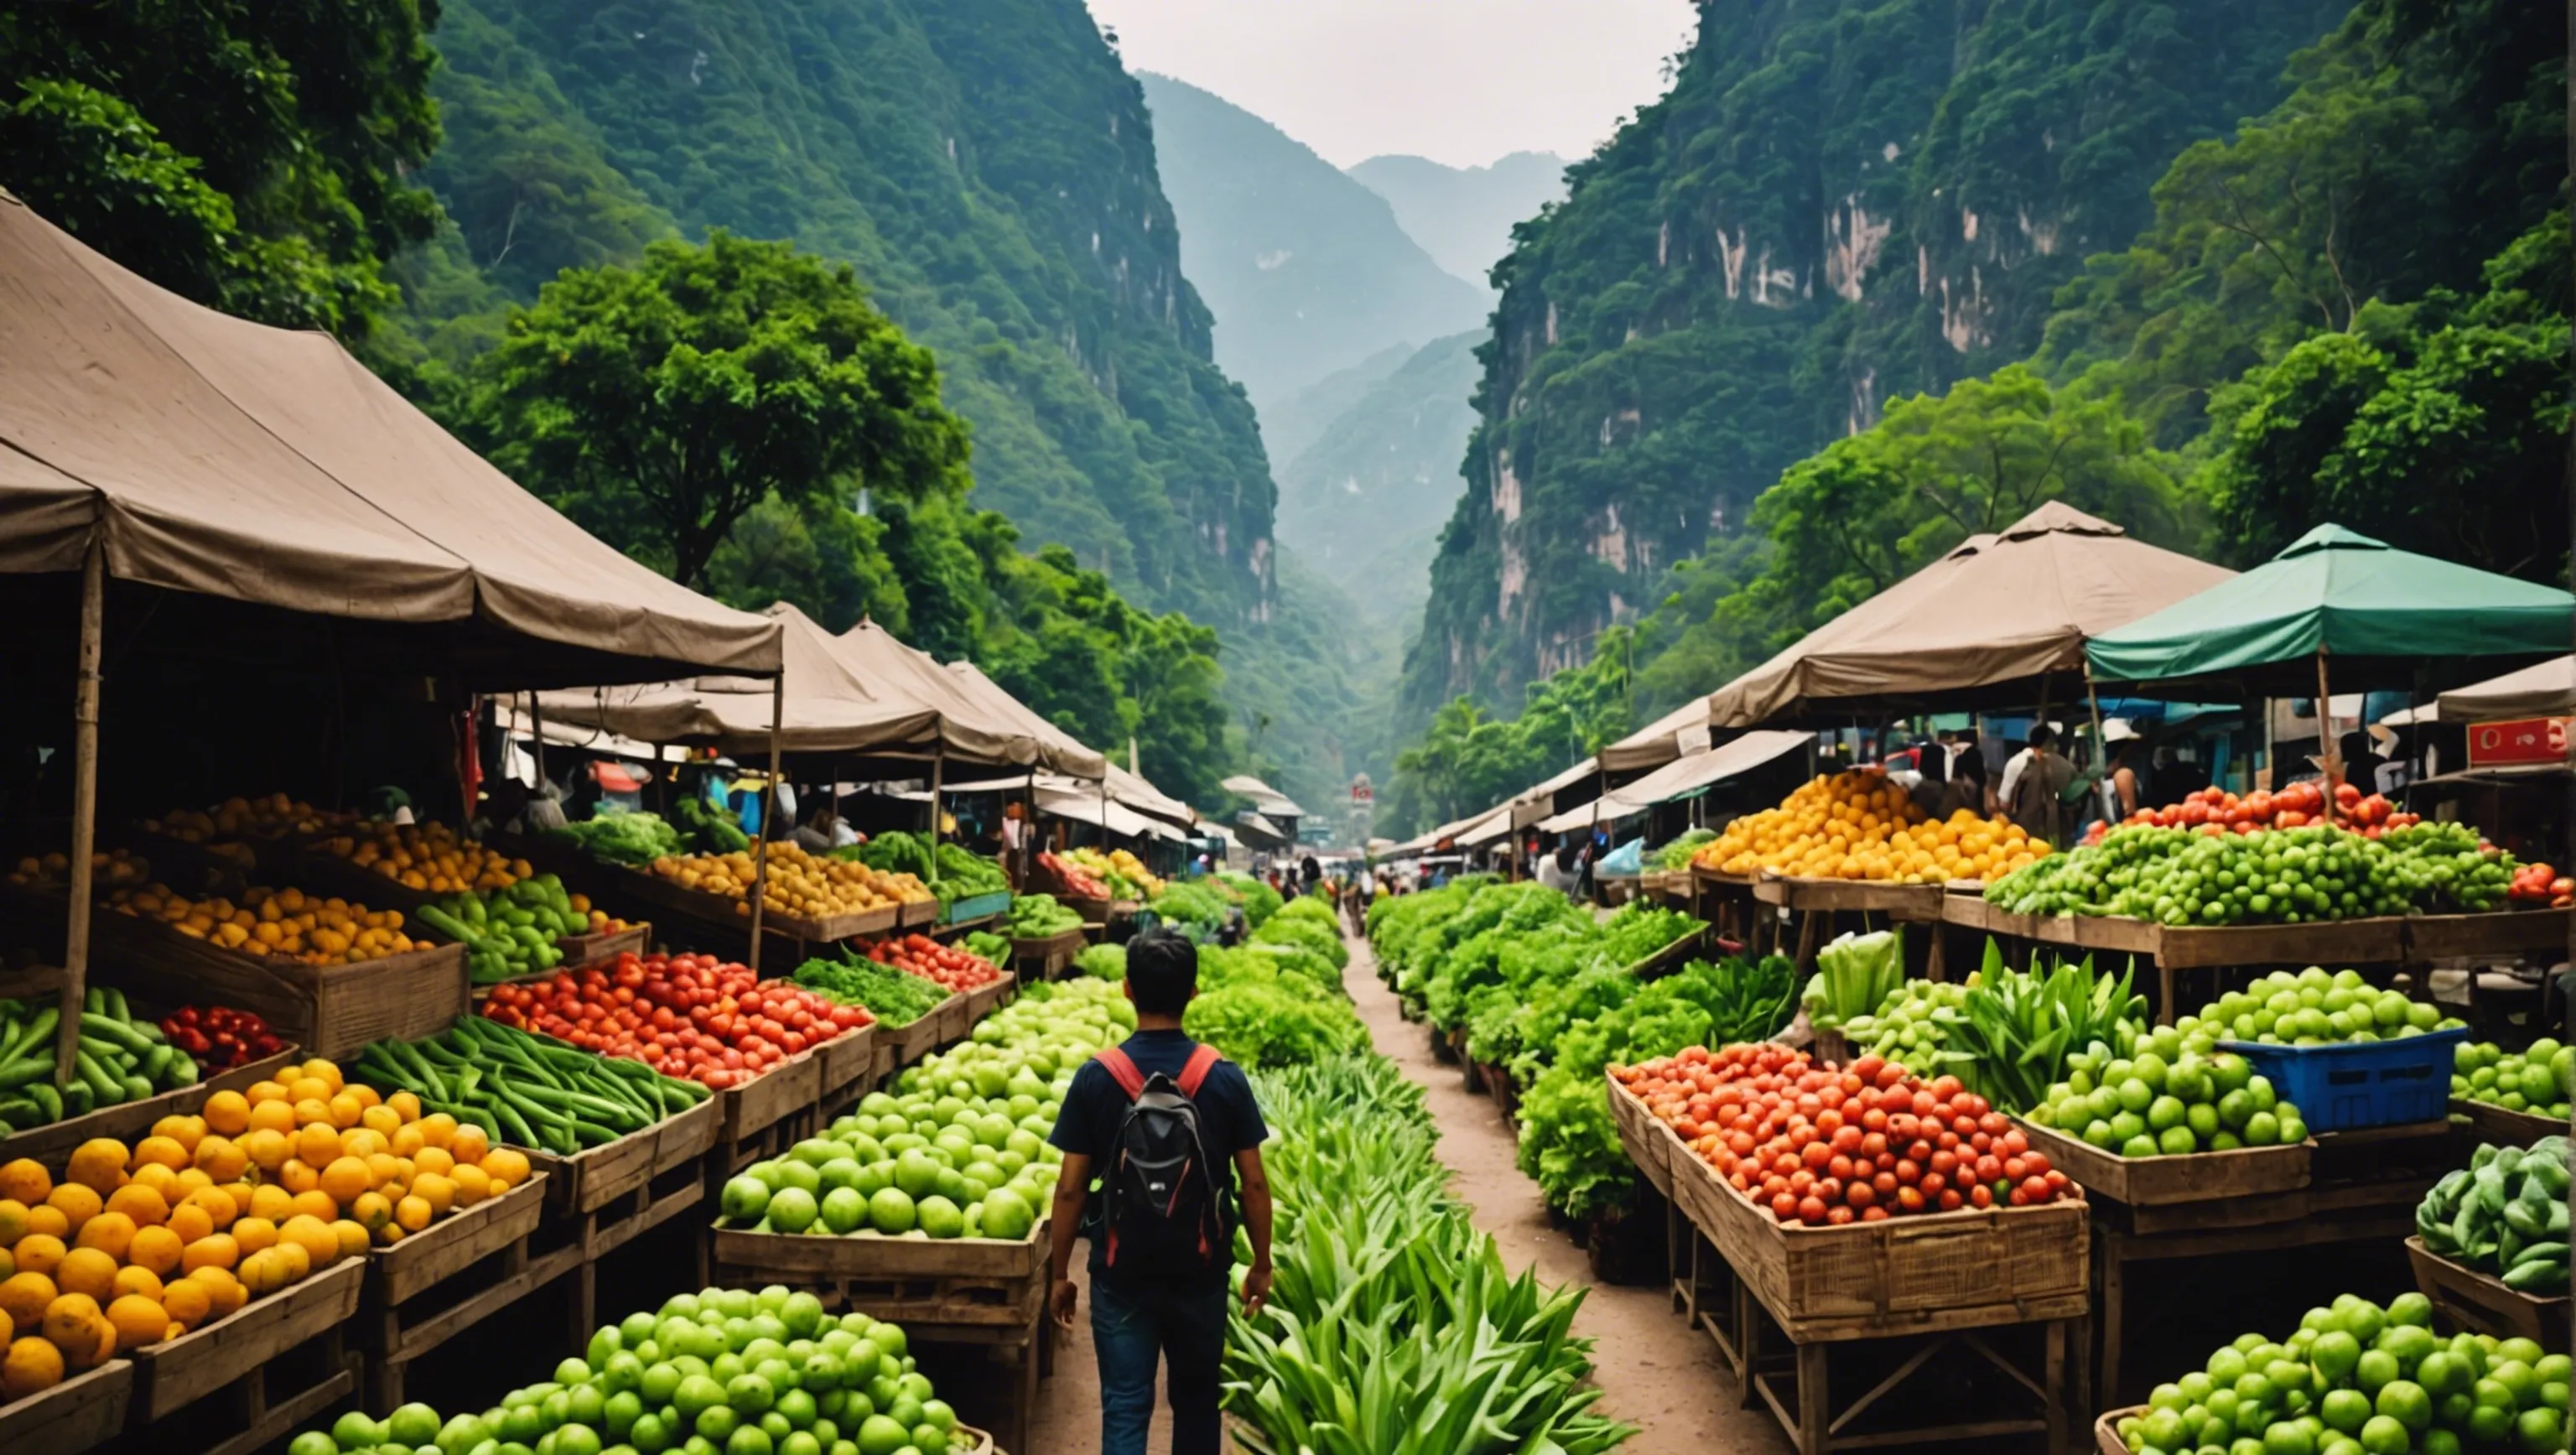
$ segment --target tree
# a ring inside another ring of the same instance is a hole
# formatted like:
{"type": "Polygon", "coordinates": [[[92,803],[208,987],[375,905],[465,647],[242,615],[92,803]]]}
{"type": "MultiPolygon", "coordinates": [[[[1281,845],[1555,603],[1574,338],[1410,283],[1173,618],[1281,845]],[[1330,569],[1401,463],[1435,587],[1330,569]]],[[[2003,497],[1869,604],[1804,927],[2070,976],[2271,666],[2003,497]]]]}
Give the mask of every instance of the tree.
{"type": "Polygon", "coordinates": [[[719,231],[702,247],[668,240],[650,246],[638,267],[568,270],[542,289],[534,307],[512,312],[502,344],[476,363],[471,425],[495,459],[594,533],[693,587],[745,512],[772,496],[791,505],[850,497],[863,487],[903,500],[964,492],[968,451],[967,429],[941,402],[935,361],[871,305],[848,267],[829,267],[786,244],[742,240],[719,231]]]}

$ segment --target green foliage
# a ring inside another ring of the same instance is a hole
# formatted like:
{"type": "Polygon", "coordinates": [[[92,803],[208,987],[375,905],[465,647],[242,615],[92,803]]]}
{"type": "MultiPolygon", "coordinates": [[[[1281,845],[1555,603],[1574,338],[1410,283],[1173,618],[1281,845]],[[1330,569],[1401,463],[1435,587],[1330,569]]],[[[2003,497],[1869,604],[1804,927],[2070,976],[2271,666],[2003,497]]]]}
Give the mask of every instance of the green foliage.
{"type": "Polygon", "coordinates": [[[1337,971],[1347,964],[1348,952],[1338,931],[1328,923],[1318,924],[1311,918],[1286,912],[1299,906],[1320,905],[1316,900],[1300,899],[1291,902],[1252,933],[1251,942],[1256,944],[1294,946],[1318,956],[1337,971]]]}
{"type": "Polygon", "coordinates": [[[1244,1065],[1272,1067],[1308,1064],[1369,1047],[1367,1031],[1325,964],[1290,969],[1295,962],[1311,958],[1293,950],[1278,954],[1261,947],[1224,948],[1200,947],[1200,992],[1184,1014],[1184,1030],[1244,1065]]]}
{"type": "Polygon", "coordinates": [[[1570,669],[1530,688],[1522,713],[1509,721],[1492,717],[1472,698],[1462,696],[1441,707],[1419,741],[1396,755],[1396,773],[1379,813],[1379,832],[1411,835],[1495,806],[1539,780],[1626,734],[1631,722],[1624,628],[1604,632],[1598,653],[1583,667],[1570,669]]]}
{"type": "Polygon", "coordinates": [[[1282,907],[1282,896],[1264,881],[1245,873],[1226,871],[1218,874],[1217,879],[1240,900],[1243,906],[1247,925],[1256,931],[1282,907]]]}

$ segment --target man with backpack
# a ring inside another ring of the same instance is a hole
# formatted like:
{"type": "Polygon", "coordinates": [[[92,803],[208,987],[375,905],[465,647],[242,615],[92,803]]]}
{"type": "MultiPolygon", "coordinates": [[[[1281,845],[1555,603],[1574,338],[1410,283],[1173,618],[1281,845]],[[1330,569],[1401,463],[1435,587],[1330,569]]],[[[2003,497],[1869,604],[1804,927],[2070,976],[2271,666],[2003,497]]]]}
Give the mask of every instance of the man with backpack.
{"type": "Polygon", "coordinates": [[[1156,927],[1128,943],[1125,990],[1137,1013],[1137,1030],[1120,1047],[1105,1049],[1075,1073],[1049,1141],[1064,1153],[1051,1222],[1051,1311],[1058,1324],[1070,1328],[1079,1294],[1068,1273],[1076,1232],[1091,1239],[1092,1329],[1102,1385],[1102,1455],[1144,1455],[1159,1361],[1167,1364],[1174,1455],[1216,1455],[1220,1448],[1220,1375],[1237,1210],[1253,1256],[1242,1287],[1247,1316],[1257,1315],[1271,1287],[1271,1200],[1258,1149],[1268,1132],[1243,1070],[1181,1031],[1183,1012],[1197,991],[1197,946],[1176,931],[1156,927]]]}

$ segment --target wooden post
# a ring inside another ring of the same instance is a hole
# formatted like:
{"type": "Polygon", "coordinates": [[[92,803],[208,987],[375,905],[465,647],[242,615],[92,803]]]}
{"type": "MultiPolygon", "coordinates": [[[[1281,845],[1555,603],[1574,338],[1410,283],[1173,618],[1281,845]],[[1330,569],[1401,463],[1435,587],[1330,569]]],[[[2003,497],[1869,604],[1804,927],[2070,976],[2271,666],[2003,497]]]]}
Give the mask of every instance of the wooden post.
{"type": "Polygon", "coordinates": [[[2099,787],[2110,790],[2108,820],[2114,827],[2119,819],[2117,788],[2111,784],[2110,745],[2106,742],[2096,686],[2087,662],[2084,673],[2087,699],[2094,736],[2094,746],[2099,787]]]}
{"type": "Polygon", "coordinates": [[[531,690],[529,697],[529,710],[531,741],[531,752],[535,781],[532,787],[532,796],[541,795],[546,783],[543,756],[543,724],[538,691],[531,690]]]}
{"type": "Polygon", "coordinates": [[[931,850],[930,861],[930,883],[937,884],[939,877],[939,866],[936,850],[941,840],[943,778],[944,774],[944,738],[935,739],[930,787],[929,833],[931,850]]]}
{"type": "MultiPolygon", "coordinates": [[[[2338,815],[2336,792],[2341,776],[2341,767],[2338,749],[2332,730],[2326,649],[2321,642],[2316,655],[2318,694],[2315,706],[2320,738],[2320,759],[2326,775],[2323,805],[2328,825],[2336,823],[2338,815]]],[[[2279,776],[2276,770],[2274,783],[2279,784],[2279,776]]]]}
{"type": "Polygon", "coordinates": [[[776,788],[781,770],[780,738],[783,721],[784,679],[783,670],[773,680],[773,715],[769,741],[768,778],[764,784],[758,834],[753,844],[754,872],[750,910],[750,941],[747,965],[756,975],[761,965],[766,878],[767,848],[778,803],[776,788]]]}
{"type": "Polygon", "coordinates": [[[75,726],[75,775],[72,811],[65,961],[56,1051],[57,1084],[70,1085],[74,1077],[90,943],[96,808],[96,791],[103,626],[104,538],[94,531],[83,562],[81,623],[77,659],[75,726]]]}

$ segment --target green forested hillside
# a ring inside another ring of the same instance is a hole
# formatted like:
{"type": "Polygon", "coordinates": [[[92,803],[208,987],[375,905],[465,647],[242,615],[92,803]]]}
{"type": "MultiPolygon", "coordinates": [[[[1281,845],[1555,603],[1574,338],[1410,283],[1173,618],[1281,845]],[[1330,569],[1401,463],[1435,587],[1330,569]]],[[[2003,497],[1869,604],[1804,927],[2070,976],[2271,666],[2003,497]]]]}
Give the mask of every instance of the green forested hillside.
{"type": "Polygon", "coordinates": [[[2346,0],[2240,5],[2218,0],[2016,0],[1965,8],[1934,0],[1713,0],[1670,93],[1569,173],[1569,199],[1523,232],[1496,275],[1505,290],[1488,354],[1466,492],[1445,534],[1423,630],[1407,661],[1403,707],[1413,723],[1459,692],[1509,710],[1527,681],[1586,660],[1598,630],[1653,603],[1668,572],[1711,537],[1743,530],[1754,498],[1826,441],[1876,422],[1890,399],[1989,371],[2037,348],[2054,293],[2096,252],[2122,247],[2155,217],[2150,188],[2177,154],[2279,99],[2287,57],[2332,26],[2346,0]]]}
{"type": "Polygon", "coordinates": [[[1517,152],[1483,166],[1453,167],[1419,156],[1381,155],[1349,167],[1348,174],[1389,201],[1400,223],[1444,269],[1483,286],[1494,263],[1510,250],[1512,229],[1565,196],[1565,159],[1551,153],[1517,152]]]}

